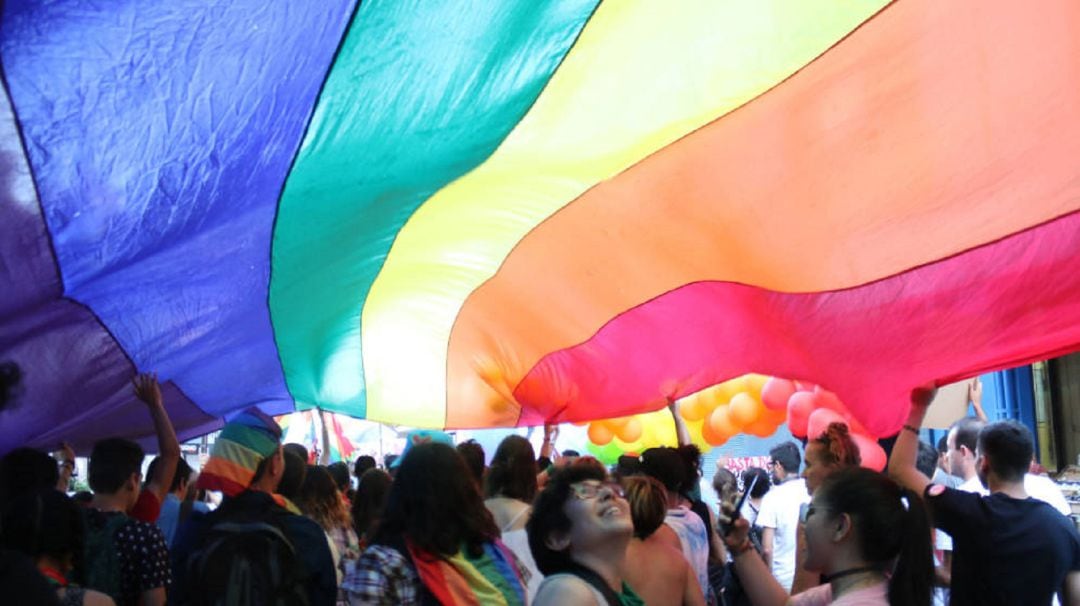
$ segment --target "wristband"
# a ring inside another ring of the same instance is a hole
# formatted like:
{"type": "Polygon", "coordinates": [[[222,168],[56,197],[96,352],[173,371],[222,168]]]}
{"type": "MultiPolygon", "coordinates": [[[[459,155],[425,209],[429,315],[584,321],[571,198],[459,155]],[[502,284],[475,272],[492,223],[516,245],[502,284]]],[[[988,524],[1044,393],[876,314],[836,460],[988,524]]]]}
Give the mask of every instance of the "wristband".
{"type": "Polygon", "coordinates": [[[749,538],[746,538],[741,544],[735,547],[729,548],[733,557],[736,557],[745,553],[753,549],[753,545],[749,538]]]}
{"type": "Polygon", "coordinates": [[[903,430],[906,430],[911,432],[917,436],[919,435],[919,430],[912,426],[907,424],[903,425],[903,430]]]}

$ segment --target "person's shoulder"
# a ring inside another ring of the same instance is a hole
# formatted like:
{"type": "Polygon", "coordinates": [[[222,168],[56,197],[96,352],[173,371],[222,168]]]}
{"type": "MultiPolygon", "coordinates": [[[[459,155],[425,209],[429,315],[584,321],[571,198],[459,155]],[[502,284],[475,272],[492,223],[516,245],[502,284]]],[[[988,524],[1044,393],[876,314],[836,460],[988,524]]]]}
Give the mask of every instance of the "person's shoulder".
{"type": "Polygon", "coordinates": [[[788,603],[789,606],[825,606],[832,602],[832,593],[831,586],[827,583],[803,591],[791,597],[788,603]]]}
{"type": "Polygon", "coordinates": [[[573,604],[583,606],[600,606],[601,602],[597,601],[595,590],[583,580],[571,574],[554,574],[546,577],[541,584],[533,601],[534,606],[573,604]]]}
{"type": "Polygon", "coordinates": [[[313,520],[305,516],[295,514],[287,512],[279,515],[278,519],[286,531],[294,541],[302,542],[306,541],[316,544],[325,544],[327,535],[321,526],[313,520]]]}
{"type": "Polygon", "coordinates": [[[82,606],[115,606],[114,600],[107,594],[92,590],[86,590],[83,596],[82,606]]]}
{"type": "Polygon", "coordinates": [[[119,533],[122,533],[123,537],[140,542],[145,541],[152,541],[158,539],[164,542],[164,535],[160,528],[157,524],[141,520],[136,518],[128,517],[119,529],[119,533]]]}

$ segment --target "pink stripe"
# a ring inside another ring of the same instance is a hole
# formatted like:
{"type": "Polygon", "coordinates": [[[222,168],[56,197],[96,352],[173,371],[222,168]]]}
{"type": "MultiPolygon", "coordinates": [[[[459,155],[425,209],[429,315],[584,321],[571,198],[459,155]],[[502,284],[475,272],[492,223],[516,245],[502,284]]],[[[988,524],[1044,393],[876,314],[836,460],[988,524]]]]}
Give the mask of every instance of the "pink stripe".
{"type": "Polygon", "coordinates": [[[906,416],[909,389],[930,380],[949,381],[1080,350],[1080,213],[1074,213],[990,244],[874,283],[842,291],[802,294],[780,293],[723,281],[688,284],[619,315],[583,344],[547,355],[519,384],[513,393],[531,414],[522,417],[520,425],[534,425],[546,420],[583,420],[618,416],[661,407],[668,395],[679,397],[746,372],[756,372],[814,381],[836,392],[869,430],[886,436],[898,430],[906,416]]]}

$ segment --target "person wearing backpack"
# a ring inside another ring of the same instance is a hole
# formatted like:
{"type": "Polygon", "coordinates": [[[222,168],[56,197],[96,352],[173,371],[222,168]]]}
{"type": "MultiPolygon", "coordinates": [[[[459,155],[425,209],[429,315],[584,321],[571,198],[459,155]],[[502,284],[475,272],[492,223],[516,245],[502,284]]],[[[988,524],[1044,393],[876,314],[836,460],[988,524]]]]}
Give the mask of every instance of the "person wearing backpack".
{"type": "Polygon", "coordinates": [[[336,602],[337,578],[327,537],[316,522],[299,514],[299,510],[287,499],[275,493],[284,473],[285,463],[280,441],[282,431],[272,418],[255,408],[250,408],[225,424],[197,481],[198,488],[222,491],[225,497],[220,508],[208,514],[193,513],[177,532],[173,549],[174,589],[170,595],[170,604],[246,606],[281,605],[331,606],[336,602]]]}
{"type": "Polygon", "coordinates": [[[109,594],[119,606],[133,605],[150,606],[165,604],[170,575],[167,544],[160,530],[156,525],[131,518],[128,514],[138,500],[141,482],[141,466],[145,453],[137,443],[122,438],[108,438],[94,444],[89,463],[89,483],[94,493],[90,508],[86,508],[86,532],[82,562],[76,570],[76,579],[82,586],[109,594]]]}

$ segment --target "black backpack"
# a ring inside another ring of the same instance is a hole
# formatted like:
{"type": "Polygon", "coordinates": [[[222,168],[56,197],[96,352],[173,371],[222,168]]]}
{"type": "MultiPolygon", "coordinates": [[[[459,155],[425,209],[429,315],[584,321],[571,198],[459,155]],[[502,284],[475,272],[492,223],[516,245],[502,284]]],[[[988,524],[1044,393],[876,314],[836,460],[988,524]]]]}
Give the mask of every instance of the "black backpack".
{"type": "Polygon", "coordinates": [[[280,515],[265,510],[261,515],[237,514],[219,510],[205,536],[201,546],[187,561],[187,577],[189,584],[189,605],[198,606],[309,606],[306,570],[293,545],[279,523],[280,515]]]}

